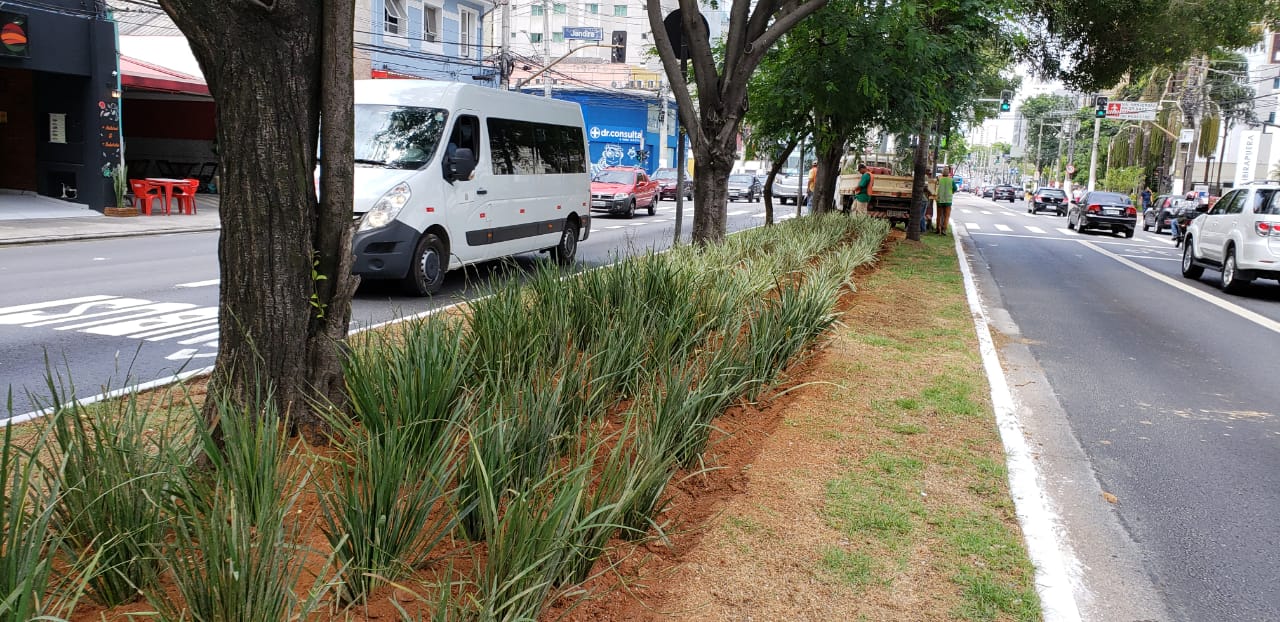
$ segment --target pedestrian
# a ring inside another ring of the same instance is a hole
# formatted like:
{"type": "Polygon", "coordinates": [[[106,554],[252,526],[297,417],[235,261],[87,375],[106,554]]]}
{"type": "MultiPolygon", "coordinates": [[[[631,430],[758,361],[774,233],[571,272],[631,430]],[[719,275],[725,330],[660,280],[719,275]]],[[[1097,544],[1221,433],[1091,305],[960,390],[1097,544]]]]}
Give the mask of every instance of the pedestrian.
{"type": "Polygon", "coordinates": [[[811,166],[808,176],[807,185],[806,207],[810,207],[810,213],[812,213],[812,199],[816,184],[818,168],[818,164],[815,160],[811,166]]]}
{"type": "Polygon", "coordinates": [[[872,178],[868,168],[865,163],[860,163],[857,168],[861,177],[854,191],[854,213],[864,215],[868,214],[869,194],[869,189],[872,182],[872,178]]]}
{"type": "Polygon", "coordinates": [[[947,233],[950,214],[956,183],[950,167],[948,166],[943,168],[943,174],[938,178],[937,205],[934,228],[936,233],[944,235],[947,233]]]}

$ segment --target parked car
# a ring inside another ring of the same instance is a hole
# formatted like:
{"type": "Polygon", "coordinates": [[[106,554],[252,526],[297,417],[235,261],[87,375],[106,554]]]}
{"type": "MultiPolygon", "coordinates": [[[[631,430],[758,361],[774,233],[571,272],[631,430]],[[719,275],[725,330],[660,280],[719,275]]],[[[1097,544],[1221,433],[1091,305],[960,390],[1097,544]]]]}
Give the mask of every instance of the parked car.
{"type": "Polygon", "coordinates": [[[994,187],[990,186],[984,186],[981,191],[981,196],[984,198],[992,198],[994,191],[994,187]]]}
{"type": "Polygon", "coordinates": [[[1148,231],[1154,226],[1156,234],[1161,234],[1170,227],[1170,221],[1176,211],[1182,208],[1180,199],[1171,195],[1159,195],[1153,199],[1150,207],[1143,212],[1143,230],[1148,231]]]}
{"type": "Polygon", "coordinates": [[[755,175],[744,173],[738,174],[731,174],[728,181],[728,197],[730,201],[735,201],[739,199],[744,199],[750,202],[754,202],[762,193],[761,185],[759,180],[755,175]]]}
{"type": "Polygon", "coordinates": [[[1042,210],[1052,210],[1059,216],[1065,216],[1067,213],[1067,208],[1068,202],[1066,198],[1066,194],[1062,189],[1043,187],[1036,190],[1032,196],[1031,204],[1028,207],[1028,213],[1035,214],[1042,210]]]}
{"type": "Polygon", "coordinates": [[[1137,213],[1128,196],[1120,193],[1103,191],[1093,191],[1085,193],[1080,201],[1071,205],[1068,211],[1068,228],[1083,232],[1087,228],[1110,228],[1113,233],[1123,233],[1126,238],[1132,238],[1136,229],[1137,213]]]}
{"type": "MultiPolygon", "coordinates": [[[[659,200],[675,200],[677,196],[678,171],[674,168],[660,168],[654,172],[652,179],[659,182],[659,200]]],[[[693,197],[693,191],[694,183],[691,176],[686,175],[683,188],[684,190],[683,195],[686,200],[691,200],[693,197]]]]}
{"type": "Polygon", "coordinates": [[[780,201],[781,204],[796,203],[804,197],[798,198],[800,177],[792,175],[783,175],[779,174],[774,180],[772,186],[766,189],[770,196],[780,201]]]}
{"type": "Polygon", "coordinates": [[[992,197],[993,201],[1007,200],[1010,202],[1015,202],[1016,198],[1020,192],[1018,188],[1008,185],[1002,185],[994,187],[992,197]]]}
{"type": "Polygon", "coordinates": [[[1280,183],[1270,182],[1232,190],[1189,224],[1184,235],[1181,271],[1185,278],[1199,279],[1205,268],[1221,271],[1222,290],[1236,293],[1255,278],[1280,279],[1280,198],[1280,183]]]}
{"type": "Polygon", "coordinates": [[[655,214],[659,182],[650,179],[643,170],[624,167],[611,167],[602,170],[591,179],[591,211],[603,211],[632,218],[637,207],[647,207],[649,215],[655,214]]]}

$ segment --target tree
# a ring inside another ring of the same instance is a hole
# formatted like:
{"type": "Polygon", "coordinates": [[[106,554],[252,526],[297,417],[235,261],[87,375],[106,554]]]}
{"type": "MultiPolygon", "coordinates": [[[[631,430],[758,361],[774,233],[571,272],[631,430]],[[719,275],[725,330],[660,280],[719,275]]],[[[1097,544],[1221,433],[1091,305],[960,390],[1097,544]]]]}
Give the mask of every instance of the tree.
{"type": "MultiPolygon", "coordinates": [[[[1030,157],[1036,171],[1041,171],[1051,163],[1059,150],[1062,133],[1057,125],[1067,121],[1067,117],[1056,114],[1066,111],[1074,112],[1078,108],[1070,98],[1060,95],[1037,95],[1025,100],[1020,108],[1020,112],[1027,122],[1026,143],[1029,150],[1034,150],[1030,157]]],[[[1088,129],[1092,131],[1092,123],[1088,129]]]]}
{"type": "MultiPolygon", "coordinates": [[[[311,406],[315,397],[340,400],[343,388],[338,348],[348,329],[350,302],[357,280],[351,276],[351,211],[353,188],[353,67],[354,0],[159,0],[162,7],[185,34],[217,104],[217,136],[220,149],[221,197],[219,351],[209,389],[247,397],[259,382],[266,381],[294,426],[307,430],[319,425],[311,406]],[[318,196],[315,178],[317,145],[322,142],[318,196]]],[[[211,399],[204,410],[211,417],[211,399]]]]}
{"type": "Polygon", "coordinates": [[[655,44],[688,131],[697,167],[695,182],[696,205],[692,234],[696,244],[722,240],[726,232],[727,180],[735,160],[738,132],[747,104],[747,82],[770,47],[785,33],[826,4],[828,0],[806,0],[802,2],[775,0],[732,0],[727,37],[718,63],[696,0],[679,0],[683,38],[688,50],[697,89],[698,107],[694,106],[693,97],[680,69],[680,62],[664,27],[661,0],[645,0],[655,44]]]}

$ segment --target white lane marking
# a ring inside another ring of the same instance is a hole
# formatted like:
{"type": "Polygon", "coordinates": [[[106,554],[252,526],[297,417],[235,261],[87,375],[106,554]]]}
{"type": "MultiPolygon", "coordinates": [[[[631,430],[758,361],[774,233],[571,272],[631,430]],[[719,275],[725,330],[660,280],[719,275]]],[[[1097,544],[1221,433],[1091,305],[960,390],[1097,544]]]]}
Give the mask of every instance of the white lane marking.
{"type": "Polygon", "coordinates": [[[960,213],[965,214],[971,214],[972,212],[972,210],[966,209],[959,209],[960,213]]]}
{"type": "Polygon", "coordinates": [[[747,214],[752,213],[750,210],[737,210],[732,212],[727,212],[727,216],[734,216],[747,214]]]}
{"type": "Polygon", "coordinates": [[[990,215],[993,213],[992,212],[985,210],[980,210],[980,212],[978,213],[985,215],[990,215]]]}
{"type": "Polygon", "coordinates": [[[1040,234],[1044,234],[1045,231],[1039,227],[1035,226],[1028,226],[1030,225],[1024,227],[1029,231],[1033,233],[1040,234]]]}
{"type": "Polygon", "coordinates": [[[87,333],[111,336],[128,336],[132,338],[141,338],[145,336],[173,331],[193,326],[197,323],[218,322],[218,307],[204,307],[169,313],[156,317],[146,317],[124,321],[113,322],[103,326],[96,326],[83,331],[87,333]]]}
{"type": "Polygon", "coordinates": [[[1074,231],[1067,228],[1057,228],[1056,231],[1063,235],[1070,236],[1074,236],[1079,235],[1074,231]]]}
{"type": "Polygon", "coordinates": [[[124,323],[132,327],[134,326],[132,321],[141,318],[150,318],[154,316],[179,312],[197,308],[195,304],[185,303],[166,303],[158,302],[138,307],[128,309],[126,315],[112,317],[74,324],[55,327],[56,330],[79,330],[95,326],[112,325],[119,323],[124,323]]]}
{"type": "Polygon", "coordinates": [[[176,361],[182,361],[199,358],[209,358],[216,357],[217,352],[213,352],[199,353],[199,349],[181,349],[165,357],[167,360],[176,361]]]}
{"type": "Polygon", "coordinates": [[[213,279],[209,280],[185,283],[175,285],[176,288],[197,288],[217,285],[220,283],[220,279],[213,279]]]}
{"type": "Polygon", "coordinates": [[[1049,237],[1026,234],[1008,233],[980,232],[974,234],[991,237],[1001,237],[1078,242],[1088,241],[1099,244],[1107,244],[1155,250],[1164,250],[1161,246],[1148,243],[1135,239],[1120,239],[1108,240],[1104,239],[1084,240],[1078,235],[1068,230],[1059,230],[1068,235],[1064,237],[1049,237]]]}
{"type": "Polygon", "coordinates": [[[610,230],[623,228],[623,226],[621,225],[615,225],[613,226],[608,226],[604,228],[609,229],[611,229],[610,230]]]}
{"type": "Polygon", "coordinates": [[[106,300],[76,305],[65,311],[57,313],[46,313],[42,311],[33,311],[0,316],[0,324],[21,324],[28,328],[42,326],[67,321],[121,313],[135,307],[151,304],[152,301],[140,299],[112,297],[106,300]],[[100,310],[90,312],[95,309],[100,310]]]}
{"type": "Polygon", "coordinates": [[[93,261],[105,261],[108,259],[104,257],[96,257],[91,260],[93,261]]]}
{"type": "Polygon", "coordinates": [[[964,224],[967,229],[972,231],[976,231],[981,229],[980,225],[976,223],[969,222],[964,224]]]}
{"type": "Polygon", "coordinates": [[[1010,232],[1014,229],[1006,225],[1000,224],[996,224],[995,227],[997,230],[1005,232],[1010,232]]]}
{"type": "Polygon", "coordinates": [[[1111,258],[1143,274],[1179,289],[1200,299],[1276,333],[1280,333],[1280,322],[1267,317],[1228,301],[1214,296],[1174,278],[1157,272],[1114,253],[1086,241],[1081,241],[1082,245],[1103,255],[1111,258]]]}
{"type": "Polygon", "coordinates": [[[649,223],[641,221],[642,222],[634,222],[629,224],[628,226],[641,226],[649,224],[649,223]]]}
{"type": "Polygon", "coordinates": [[[217,339],[219,334],[216,330],[215,332],[209,333],[192,338],[177,342],[181,345],[192,345],[217,339]]]}
{"type": "Polygon", "coordinates": [[[1001,365],[961,239],[957,236],[955,244],[984,367],[991,389],[992,405],[1005,451],[1010,492],[1025,539],[1028,553],[1035,568],[1035,584],[1041,603],[1043,619],[1047,622],[1074,622],[1082,620],[1075,601],[1074,588],[1067,567],[1078,566],[1074,553],[1061,537],[1061,520],[1052,509],[1043,487],[1043,479],[1036,465],[1018,418],[1005,373],[1001,365]]]}
{"type": "Polygon", "coordinates": [[[1118,256],[1139,259],[1170,261],[1180,261],[1180,259],[1176,257],[1160,257],[1148,255],[1140,255],[1118,254],[1118,256]]]}
{"type": "MultiPolygon", "coordinates": [[[[98,295],[92,295],[81,297],[6,307],[0,307],[0,316],[66,305],[74,305],[89,302],[101,301],[116,298],[116,296],[98,295]]],[[[0,317],[0,324],[6,324],[10,323],[0,317]]]]}
{"type": "Polygon", "coordinates": [[[214,319],[215,320],[196,323],[185,326],[180,330],[175,331],[167,329],[148,333],[143,333],[129,336],[132,338],[137,338],[144,339],[148,341],[162,341],[199,332],[204,332],[214,328],[218,328],[218,320],[214,319]]]}
{"type": "Polygon", "coordinates": [[[596,233],[600,231],[599,229],[590,229],[589,232],[592,233],[596,233]]]}

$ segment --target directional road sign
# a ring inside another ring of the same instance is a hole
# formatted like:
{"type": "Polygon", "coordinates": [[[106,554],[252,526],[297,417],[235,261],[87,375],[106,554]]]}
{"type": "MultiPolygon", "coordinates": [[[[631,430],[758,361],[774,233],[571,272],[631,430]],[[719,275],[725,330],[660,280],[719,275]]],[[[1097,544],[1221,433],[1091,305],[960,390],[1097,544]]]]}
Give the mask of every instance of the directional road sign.
{"type": "Polygon", "coordinates": [[[1106,105],[1106,119],[1151,121],[1156,119],[1159,104],[1155,102],[1143,102],[1109,101],[1106,105]]]}

